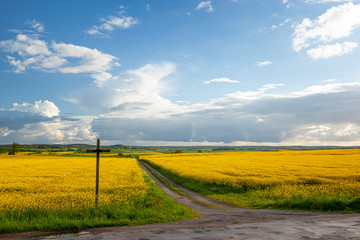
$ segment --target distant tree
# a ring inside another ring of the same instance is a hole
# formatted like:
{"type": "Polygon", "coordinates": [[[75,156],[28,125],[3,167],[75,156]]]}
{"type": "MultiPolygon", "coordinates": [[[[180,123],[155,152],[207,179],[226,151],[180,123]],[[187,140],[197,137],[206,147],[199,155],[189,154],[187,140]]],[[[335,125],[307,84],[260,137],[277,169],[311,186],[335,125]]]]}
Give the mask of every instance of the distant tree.
{"type": "Polygon", "coordinates": [[[19,152],[20,148],[20,145],[18,143],[14,142],[12,146],[12,152],[15,153],[19,152]]]}
{"type": "Polygon", "coordinates": [[[202,152],[201,148],[199,151],[198,149],[198,153],[202,153],[202,152]]]}
{"type": "Polygon", "coordinates": [[[178,149],[179,150],[177,150],[173,153],[183,153],[183,151],[178,149]]]}

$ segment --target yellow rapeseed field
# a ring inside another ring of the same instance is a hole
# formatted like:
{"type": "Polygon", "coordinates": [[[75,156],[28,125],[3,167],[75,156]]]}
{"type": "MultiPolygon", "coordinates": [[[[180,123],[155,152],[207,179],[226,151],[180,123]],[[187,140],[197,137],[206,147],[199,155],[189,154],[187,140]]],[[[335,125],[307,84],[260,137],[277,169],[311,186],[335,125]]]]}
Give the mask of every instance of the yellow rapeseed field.
{"type": "MultiPolygon", "coordinates": [[[[29,156],[23,153],[19,153],[14,156],[9,156],[6,154],[0,154],[0,211],[7,209],[23,209],[36,207],[54,209],[84,207],[94,205],[95,185],[95,157],[71,157],[49,156],[29,156]]],[[[99,205],[105,205],[109,204],[124,205],[132,204],[136,199],[140,199],[144,197],[147,191],[148,187],[144,180],[142,173],[134,159],[130,158],[100,158],[100,182],[99,205]]]]}
{"type": "Polygon", "coordinates": [[[352,150],[328,150],[306,151],[279,151],[257,152],[205,153],[181,154],[145,156],[143,158],[162,168],[169,170],[177,175],[204,183],[229,187],[236,192],[246,192],[255,197],[259,197],[273,199],[287,199],[297,195],[304,197],[315,196],[323,196],[347,198],[360,197],[360,149],[354,149],[352,150]]]}

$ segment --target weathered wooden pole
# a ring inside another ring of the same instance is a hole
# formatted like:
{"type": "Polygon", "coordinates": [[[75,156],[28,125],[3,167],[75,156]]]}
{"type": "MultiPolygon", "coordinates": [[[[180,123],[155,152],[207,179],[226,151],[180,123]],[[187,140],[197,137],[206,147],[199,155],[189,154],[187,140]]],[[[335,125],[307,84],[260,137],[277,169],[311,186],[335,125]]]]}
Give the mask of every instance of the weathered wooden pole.
{"type": "Polygon", "coordinates": [[[95,199],[95,203],[96,207],[98,207],[99,193],[99,167],[100,151],[100,139],[97,139],[97,143],[96,156],[96,188],[95,199]]]}
{"type": "Polygon", "coordinates": [[[106,149],[102,150],[100,148],[100,139],[97,139],[97,146],[96,150],[86,150],[87,153],[92,153],[96,152],[96,184],[95,199],[95,203],[96,207],[98,207],[99,201],[99,174],[100,156],[100,152],[110,152],[110,149],[106,149]]]}

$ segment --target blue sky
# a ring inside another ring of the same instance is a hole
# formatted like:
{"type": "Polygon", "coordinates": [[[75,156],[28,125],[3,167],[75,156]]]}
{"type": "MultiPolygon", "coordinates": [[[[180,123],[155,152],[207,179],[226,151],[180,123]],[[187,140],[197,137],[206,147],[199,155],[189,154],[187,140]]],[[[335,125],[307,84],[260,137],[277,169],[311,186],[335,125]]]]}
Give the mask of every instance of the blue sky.
{"type": "Polygon", "coordinates": [[[360,67],[360,0],[186,0],[162,1],[148,0],[126,1],[35,1],[1,0],[0,8],[0,143],[93,143],[98,136],[105,144],[157,145],[360,145],[360,67]]]}

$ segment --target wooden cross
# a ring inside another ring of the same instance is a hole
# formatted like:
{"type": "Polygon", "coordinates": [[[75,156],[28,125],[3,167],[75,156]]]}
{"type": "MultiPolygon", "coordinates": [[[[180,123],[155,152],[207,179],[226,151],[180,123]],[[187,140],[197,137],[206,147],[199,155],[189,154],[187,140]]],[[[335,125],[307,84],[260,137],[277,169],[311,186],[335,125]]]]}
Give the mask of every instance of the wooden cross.
{"type": "Polygon", "coordinates": [[[99,191],[99,166],[100,152],[110,152],[110,149],[100,149],[100,139],[97,139],[97,149],[95,150],[86,150],[86,153],[92,153],[96,152],[96,186],[95,203],[96,207],[98,207],[99,191]]]}

